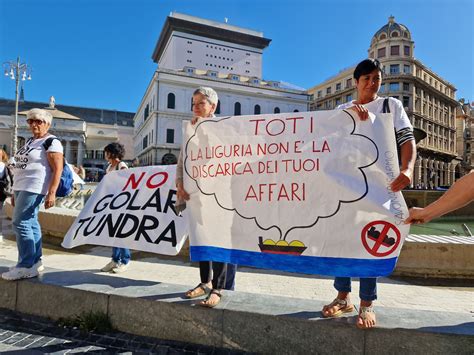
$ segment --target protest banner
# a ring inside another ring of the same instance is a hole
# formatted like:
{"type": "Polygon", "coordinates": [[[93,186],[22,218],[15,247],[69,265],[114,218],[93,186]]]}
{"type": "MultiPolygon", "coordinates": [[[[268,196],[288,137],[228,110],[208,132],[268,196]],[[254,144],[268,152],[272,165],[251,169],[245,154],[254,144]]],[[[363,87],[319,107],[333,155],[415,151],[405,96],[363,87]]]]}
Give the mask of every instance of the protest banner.
{"type": "Polygon", "coordinates": [[[388,186],[399,173],[397,153],[391,114],[378,114],[363,122],[350,110],[338,110],[268,115],[225,117],[199,121],[197,125],[183,124],[185,187],[191,197],[187,204],[190,214],[190,252],[193,261],[210,260],[302,273],[341,276],[375,277],[389,274],[393,269],[409,227],[403,224],[407,209],[401,193],[393,193],[388,186]]]}
{"type": "Polygon", "coordinates": [[[176,200],[175,180],[176,166],[152,166],[113,171],[105,175],[68,231],[61,245],[66,248],[72,248],[79,245],[88,244],[121,247],[161,254],[172,255],[177,255],[186,240],[188,223],[185,216],[177,216],[174,205],[176,200]]]}

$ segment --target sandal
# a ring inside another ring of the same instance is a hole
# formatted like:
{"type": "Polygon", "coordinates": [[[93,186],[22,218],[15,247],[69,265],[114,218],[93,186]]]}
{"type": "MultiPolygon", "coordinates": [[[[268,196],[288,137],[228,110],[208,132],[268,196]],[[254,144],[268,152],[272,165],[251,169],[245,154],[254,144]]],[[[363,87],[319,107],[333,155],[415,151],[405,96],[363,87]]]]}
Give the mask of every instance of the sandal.
{"type": "Polygon", "coordinates": [[[199,302],[199,305],[202,306],[210,308],[213,308],[219,304],[222,296],[222,294],[218,291],[214,289],[212,289],[208,296],[203,301],[199,302]],[[215,295],[219,297],[214,297],[214,299],[215,300],[211,301],[212,297],[212,295],[215,295]]]}
{"type": "Polygon", "coordinates": [[[187,291],[186,290],[185,296],[186,298],[191,299],[203,296],[208,294],[211,290],[205,283],[201,283],[194,288],[187,291]]]}
{"type": "Polygon", "coordinates": [[[373,307],[372,305],[367,307],[363,306],[360,306],[359,313],[356,323],[357,327],[360,329],[370,329],[375,327],[376,325],[375,312],[373,307]],[[373,324],[369,324],[367,325],[364,323],[368,321],[373,321],[373,324]],[[362,324],[358,321],[362,320],[362,324]]]}
{"type": "Polygon", "coordinates": [[[354,309],[354,308],[353,304],[349,303],[347,299],[344,299],[346,300],[335,298],[330,304],[326,305],[323,307],[322,314],[324,318],[330,318],[339,317],[344,314],[347,313],[351,313],[354,309]],[[334,307],[338,307],[334,313],[327,315],[326,316],[325,312],[334,307]]]}

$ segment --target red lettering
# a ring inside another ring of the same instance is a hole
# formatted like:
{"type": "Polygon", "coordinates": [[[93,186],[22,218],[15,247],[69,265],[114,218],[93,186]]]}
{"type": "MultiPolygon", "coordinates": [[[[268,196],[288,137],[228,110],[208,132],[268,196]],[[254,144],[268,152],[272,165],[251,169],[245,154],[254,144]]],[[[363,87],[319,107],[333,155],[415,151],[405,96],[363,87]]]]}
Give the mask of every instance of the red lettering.
{"type": "Polygon", "coordinates": [[[159,172],[150,176],[147,181],[146,186],[151,189],[153,189],[157,188],[161,186],[167,181],[168,177],[168,173],[166,172],[159,172]],[[157,176],[161,176],[161,181],[155,184],[152,183],[153,178],[157,176]]]}
{"type": "Polygon", "coordinates": [[[123,188],[122,191],[125,191],[130,183],[131,185],[132,190],[134,190],[137,188],[145,174],[145,172],[142,172],[138,180],[139,181],[137,181],[134,173],[131,174],[128,179],[127,182],[123,188]]]}

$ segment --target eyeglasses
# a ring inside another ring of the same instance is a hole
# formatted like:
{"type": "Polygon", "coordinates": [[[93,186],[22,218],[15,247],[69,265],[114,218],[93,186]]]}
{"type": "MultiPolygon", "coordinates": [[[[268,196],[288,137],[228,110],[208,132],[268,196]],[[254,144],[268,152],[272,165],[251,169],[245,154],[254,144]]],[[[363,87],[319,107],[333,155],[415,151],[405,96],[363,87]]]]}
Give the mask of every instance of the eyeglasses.
{"type": "Polygon", "coordinates": [[[27,119],[27,124],[32,125],[41,125],[46,122],[42,120],[32,119],[27,119]]]}

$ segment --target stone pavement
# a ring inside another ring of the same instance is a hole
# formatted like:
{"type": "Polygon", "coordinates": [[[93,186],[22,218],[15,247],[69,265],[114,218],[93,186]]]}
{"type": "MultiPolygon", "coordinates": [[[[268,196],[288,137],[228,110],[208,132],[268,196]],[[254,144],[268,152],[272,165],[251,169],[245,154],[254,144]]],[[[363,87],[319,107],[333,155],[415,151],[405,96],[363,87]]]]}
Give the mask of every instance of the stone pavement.
{"type": "MultiPolygon", "coordinates": [[[[355,313],[338,319],[329,320],[321,318],[320,308],[335,296],[331,278],[316,276],[301,275],[240,267],[236,279],[236,292],[225,292],[220,306],[213,310],[195,307],[196,302],[182,298],[183,292],[199,282],[198,267],[181,258],[167,257],[134,251],[129,270],[122,274],[105,274],[97,271],[110,260],[110,247],[84,246],[67,251],[58,246],[46,245],[43,259],[47,270],[40,278],[15,282],[0,282],[0,307],[12,309],[16,311],[54,319],[92,310],[101,310],[107,314],[116,328],[123,332],[212,346],[267,353],[372,353],[389,352],[430,353],[474,353],[474,288],[472,282],[441,283],[408,279],[380,278],[378,289],[379,299],[375,303],[379,328],[371,331],[361,331],[354,328],[355,313]]],[[[8,237],[0,241],[0,272],[14,264],[17,256],[15,243],[8,237]]],[[[358,282],[354,282],[352,301],[358,305],[358,282]]]]}
{"type": "Polygon", "coordinates": [[[184,354],[208,354],[237,355],[239,352],[209,347],[137,336],[119,332],[105,333],[84,332],[74,327],[63,327],[42,318],[18,314],[6,311],[0,311],[0,352],[4,354],[69,354],[76,353],[99,354],[159,354],[163,355],[184,354]]]}

